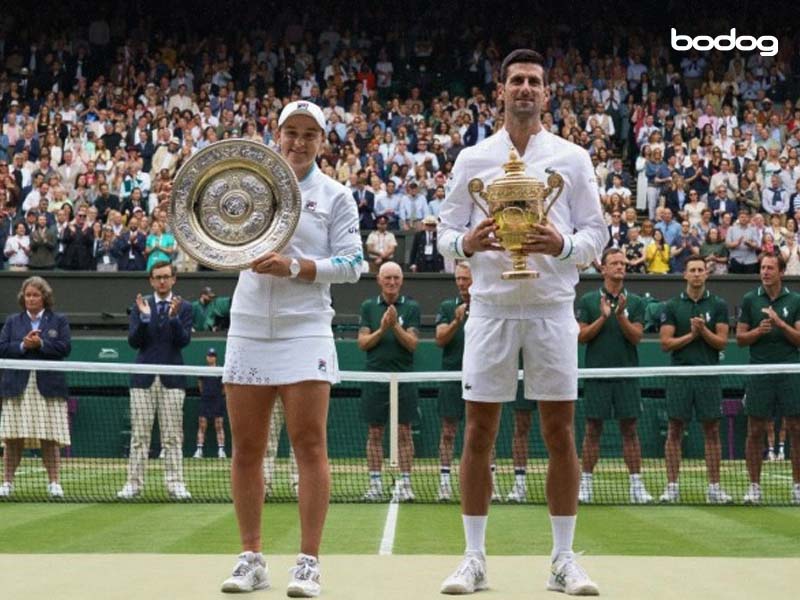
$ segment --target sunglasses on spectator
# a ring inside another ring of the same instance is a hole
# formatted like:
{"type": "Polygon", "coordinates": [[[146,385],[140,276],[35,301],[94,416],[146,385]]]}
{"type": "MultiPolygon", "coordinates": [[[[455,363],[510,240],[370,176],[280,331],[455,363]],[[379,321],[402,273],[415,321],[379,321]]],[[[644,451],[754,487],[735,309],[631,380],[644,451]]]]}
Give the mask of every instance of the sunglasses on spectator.
{"type": "Polygon", "coordinates": [[[84,218],[88,215],[80,213],[76,215],[78,216],[76,217],[80,218],[84,218]]]}

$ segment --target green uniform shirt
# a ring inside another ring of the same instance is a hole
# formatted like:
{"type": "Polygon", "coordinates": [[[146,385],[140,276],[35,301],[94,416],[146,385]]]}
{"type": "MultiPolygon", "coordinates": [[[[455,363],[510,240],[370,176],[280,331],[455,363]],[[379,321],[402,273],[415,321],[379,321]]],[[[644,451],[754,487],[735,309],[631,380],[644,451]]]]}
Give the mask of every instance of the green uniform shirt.
{"type": "MultiPolygon", "coordinates": [[[[442,370],[460,370],[462,366],[464,343],[464,331],[465,319],[459,326],[448,344],[443,348],[442,365],[442,370]]],[[[442,302],[438,310],[435,321],[435,325],[446,324],[452,323],[455,319],[455,312],[457,307],[463,304],[463,299],[459,296],[453,299],[449,299],[442,302]]]]}
{"type": "MultiPolygon", "coordinates": [[[[703,317],[709,330],[715,333],[717,323],[729,323],[728,304],[722,299],[706,290],[699,301],[695,302],[684,292],[668,301],[661,316],[661,325],[674,325],[676,338],[688,334],[691,330],[690,319],[697,316],[703,317]]],[[[671,353],[671,365],[714,365],[719,364],[719,351],[713,348],[701,337],[697,337],[691,343],[671,353]]]]}
{"type": "Polygon", "coordinates": [[[207,330],[206,327],[208,313],[212,305],[213,300],[204,305],[198,300],[192,302],[193,324],[194,331],[203,331],[207,330]]]}
{"type": "MultiPolygon", "coordinates": [[[[576,317],[579,322],[590,324],[597,320],[601,315],[600,300],[604,293],[611,303],[612,313],[605,322],[597,335],[586,345],[585,367],[592,368],[634,367],[639,365],[637,346],[628,341],[623,334],[615,312],[619,298],[610,294],[604,287],[596,291],[587,293],[579,300],[576,311],[576,317]]],[[[627,298],[625,313],[632,323],[644,323],[645,305],[643,300],[638,295],[629,294],[624,288],[622,292],[627,298]]]]}
{"type": "MultiPolygon", "coordinates": [[[[380,340],[374,347],[367,351],[367,359],[366,366],[367,370],[384,372],[391,371],[403,372],[413,370],[413,353],[404,348],[397,340],[392,329],[386,331],[380,340]]],[[[381,295],[364,301],[361,306],[359,328],[368,328],[372,333],[380,328],[381,320],[389,305],[385,301],[381,295]]],[[[405,329],[420,329],[420,309],[417,302],[405,296],[400,296],[395,303],[398,317],[398,323],[405,329]]]]}
{"type": "MultiPolygon", "coordinates": [[[[792,326],[800,319],[800,295],[794,293],[783,287],[777,298],[772,302],[761,285],[755,291],[747,293],[743,298],[739,322],[748,324],[751,330],[757,327],[766,316],[761,310],[771,306],[780,318],[792,326]]],[[[797,346],[791,343],[780,329],[773,327],[770,332],[760,337],[755,343],[750,346],[750,363],[760,364],[771,363],[796,363],[800,357],[797,346]]]]}

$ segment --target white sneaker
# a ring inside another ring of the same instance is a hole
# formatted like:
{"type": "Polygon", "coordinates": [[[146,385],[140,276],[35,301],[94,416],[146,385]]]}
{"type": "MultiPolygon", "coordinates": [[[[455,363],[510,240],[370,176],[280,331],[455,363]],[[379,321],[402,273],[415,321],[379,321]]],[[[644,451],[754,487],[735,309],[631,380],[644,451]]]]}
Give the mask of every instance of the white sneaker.
{"type": "Polygon", "coordinates": [[[52,498],[64,498],[64,492],[62,487],[59,483],[55,482],[48,483],[47,489],[48,495],[52,498]]]}
{"type": "Polygon", "coordinates": [[[680,497],[679,493],[679,489],[677,484],[672,484],[668,483],[663,494],[660,496],[659,501],[661,503],[674,503],[678,502],[680,497]]]}
{"type": "Polygon", "coordinates": [[[785,460],[785,451],[783,447],[780,447],[777,454],[777,460],[785,460]]]}
{"type": "Polygon", "coordinates": [[[383,488],[381,483],[370,483],[369,487],[362,497],[362,500],[369,502],[382,502],[384,499],[384,495],[383,488]]]}
{"type": "Polygon", "coordinates": [[[466,553],[458,567],[443,583],[440,590],[441,594],[452,594],[456,595],[469,594],[488,589],[489,585],[486,570],[485,557],[479,553],[466,553]]]}
{"type": "Polygon", "coordinates": [[[773,451],[775,450],[769,450],[768,456],[768,460],[772,462],[777,460],[777,454],[773,451]]]}
{"type": "Polygon", "coordinates": [[[224,448],[218,448],[217,457],[220,459],[226,459],[227,457],[227,455],[224,448]]]}
{"type": "Polygon", "coordinates": [[[762,495],[760,485],[756,483],[751,483],[748,488],[747,492],[743,498],[743,503],[747,505],[756,505],[761,503],[762,499],[762,495]]]}
{"type": "Polygon", "coordinates": [[[551,573],[547,585],[547,590],[563,592],[569,595],[599,595],[599,589],[596,583],[591,580],[588,575],[577,562],[574,552],[563,552],[559,556],[551,565],[551,573]]]}
{"type": "Polygon", "coordinates": [[[299,496],[299,481],[292,481],[290,485],[291,491],[292,494],[294,498],[298,498],[299,496]]]}
{"type": "Polygon", "coordinates": [[[499,487],[497,483],[497,479],[496,472],[492,471],[492,485],[491,502],[502,502],[502,497],[499,491],[499,487]]]}
{"type": "Polygon", "coordinates": [[[733,501],[732,497],[728,494],[718,485],[709,485],[707,493],[707,504],[731,504],[733,501]]]}
{"type": "Polygon", "coordinates": [[[395,486],[395,489],[393,493],[392,502],[404,503],[407,502],[414,502],[416,498],[410,483],[402,480],[398,480],[395,486]]]}
{"type": "Polygon", "coordinates": [[[585,480],[582,478],[580,482],[579,489],[579,493],[578,497],[579,503],[585,504],[586,503],[591,503],[593,500],[593,485],[591,480],[585,480]]]}
{"type": "Polygon", "coordinates": [[[795,484],[792,491],[791,503],[795,505],[800,505],[800,484],[795,484]]]}
{"type": "Polygon", "coordinates": [[[162,448],[157,458],[163,460],[165,457],[165,450],[166,449],[162,448]]]}
{"type": "Polygon", "coordinates": [[[647,491],[643,483],[635,483],[630,485],[630,502],[633,504],[648,504],[653,502],[653,498],[647,491]]]}
{"type": "Polygon", "coordinates": [[[242,553],[238,556],[239,560],[234,569],[231,576],[222,583],[221,591],[229,593],[248,592],[255,590],[266,589],[270,587],[267,567],[261,553],[247,552],[242,553]]]}
{"type": "Polygon", "coordinates": [[[198,447],[192,457],[194,459],[202,459],[203,457],[203,449],[198,447]]]}
{"type": "Polygon", "coordinates": [[[127,500],[135,498],[141,494],[141,489],[138,487],[130,483],[126,483],[123,487],[117,494],[117,499],[127,500]]]}
{"type": "Polygon", "coordinates": [[[291,579],[287,587],[287,597],[293,597],[306,598],[319,596],[321,588],[320,583],[320,572],[319,561],[314,557],[300,553],[297,558],[296,566],[290,569],[291,579]]]}
{"type": "Polygon", "coordinates": [[[506,498],[507,502],[523,503],[527,501],[527,492],[525,484],[515,483],[511,490],[506,498]]]}
{"type": "Polygon", "coordinates": [[[192,498],[191,494],[185,486],[185,485],[180,483],[175,485],[168,489],[169,495],[172,499],[179,500],[187,500],[192,498]]]}
{"type": "Polygon", "coordinates": [[[13,493],[14,487],[13,483],[7,481],[0,484],[0,498],[6,498],[10,497],[13,493]]]}
{"type": "Polygon", "coordinates": [[[452,494],[452,490],[450,482],[441,482],[439,488],[437,500],[440,502],[446,502],[451,500],[452,494]]]}

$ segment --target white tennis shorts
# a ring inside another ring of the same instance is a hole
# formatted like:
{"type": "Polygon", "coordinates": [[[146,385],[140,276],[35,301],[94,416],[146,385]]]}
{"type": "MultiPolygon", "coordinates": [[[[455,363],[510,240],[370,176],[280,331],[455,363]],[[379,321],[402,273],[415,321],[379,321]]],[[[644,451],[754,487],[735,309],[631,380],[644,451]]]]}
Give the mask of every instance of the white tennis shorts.
{"type": "Polygon", "coordinates": [[[286,385],[303,381],[325,381],[334,384],[340,381],[337,357],[334,339],[329,337],[310,337],[274,340],[255,339],[236,336],[229,336],[227,340],[222,382],[247,385],[286,385]]]}
{"type": "Polygon", "coordinates": [[[566,311],[558,316],[542,318],[511,319],[470,316],[465,325],[465,344],[462,373],[463,399],[482,402],[510,402],[515,400],[520,351],[522,352],[524,376],[524,395],[526,399],[550,401],[571,401],[577,399],[578,353],[577,341],[579,328],[572,313],[566,311]]]}

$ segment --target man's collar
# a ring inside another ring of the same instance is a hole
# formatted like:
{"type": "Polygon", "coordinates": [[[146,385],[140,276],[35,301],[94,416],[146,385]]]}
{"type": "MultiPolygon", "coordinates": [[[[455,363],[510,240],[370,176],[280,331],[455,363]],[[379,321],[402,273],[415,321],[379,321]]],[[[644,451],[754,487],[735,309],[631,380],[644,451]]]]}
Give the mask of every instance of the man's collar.
{"type": "Polygon", "coordinates": [[[694,303],[698,303],[703,300],[708,299],[711,295],[709,290],[705,288],[704,292],[698,300],[696,301],[691,298],[686,291],[681,292],[680,297],[683,300],[687,300],[694,303]]]}
{"type": "MultiPolygon", "coordinates": [[[[381,293],[378,297],[378,302],[379,304],[383,304],[387,306],[389,306],[382,294],[381,293]]],[[[401,295],[400,295],[394,303],[395,305],[399,305],[404,303],[405,299],[405,297],[401,295]]]]}

